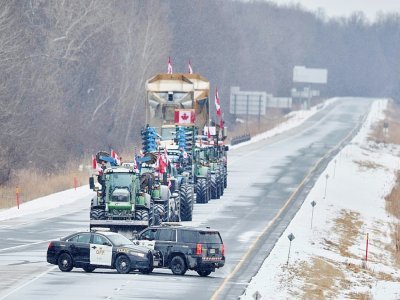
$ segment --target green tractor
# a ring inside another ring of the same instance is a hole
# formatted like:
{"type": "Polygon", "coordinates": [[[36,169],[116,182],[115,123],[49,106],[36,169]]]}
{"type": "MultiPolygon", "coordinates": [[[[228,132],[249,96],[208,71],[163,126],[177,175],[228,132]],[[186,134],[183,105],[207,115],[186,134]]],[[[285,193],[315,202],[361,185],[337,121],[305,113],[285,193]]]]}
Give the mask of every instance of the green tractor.
{"type": "Polygon", "coordinates": [[[180,198],[178,193],[171,191],[168,186],[168,182],[162,182],[165,180],[159,178],[155,165],[156,159],[156,155],[153,153],[146,153],[145,157],[151,157],[151,159],[141,165],[140,170],[141,185],[143,189],[151,195],[151,200],[153,204],[153,218],[154,216],[153,224],[158,225],[162,222],[180,222],[180,198]]]}
{"type": "Polygon", "coordinates": [[[99,175],[99,181],[101,185],[101,189],[97,188],[94,183],[94,177],[91,177],[89,181],[91,189],[95,190],[97,194],[92,200],[90,214],[90,228],[97,227],[104,227],[116,232],[125,232],[123,233],[138,231],[147,227],[152,224],[152,218],[153,208],[150,194],[140,189],[140,181],[138,176],[133,169],[119,166],[114,166],[104,169],[102,174],[99,175]]]}
{"type": "Polygon", "coordinates": [[[211,171],[209,165],[209,158],[208,151],[207,147],[196,147],[194,151],[194,177],[196,196],[196,203],[207,203],[211,198],[211,171]]]}

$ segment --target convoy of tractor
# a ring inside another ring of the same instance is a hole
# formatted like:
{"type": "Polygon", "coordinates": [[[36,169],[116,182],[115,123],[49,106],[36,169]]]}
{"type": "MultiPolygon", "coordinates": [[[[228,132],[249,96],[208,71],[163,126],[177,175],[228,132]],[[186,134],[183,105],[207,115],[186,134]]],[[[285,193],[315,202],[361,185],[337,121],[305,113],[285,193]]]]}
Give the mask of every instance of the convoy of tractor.
{"type": "Polygon", "coordinates": [[[212,199],[219,199],[227,186],[227,155],[228,147],[224,144],[226,130],[215,122],[211,125],[209,101],[210,82],[199,74],[159,74],[146,81],[146,126],[141,130],[142,146],[140,153],[130,162],[121,163],[115,153],[98,152],[94,160],[95,173],[89,180],[90,188],[96,191],[96,196],[92,199],[90,213],[90,228],[108,228],[112,231],[122,233],[128,237],[150,226],[156,226],[166,222],[191,221],[193,216],[193,203],[207,203],[212,199]]]}

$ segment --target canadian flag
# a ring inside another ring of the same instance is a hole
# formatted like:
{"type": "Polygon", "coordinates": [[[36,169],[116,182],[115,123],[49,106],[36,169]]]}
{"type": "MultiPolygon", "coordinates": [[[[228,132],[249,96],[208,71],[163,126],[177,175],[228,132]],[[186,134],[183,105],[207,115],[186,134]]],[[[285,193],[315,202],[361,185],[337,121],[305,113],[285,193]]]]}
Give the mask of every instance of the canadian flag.
{"type": "Polygon", "coordinates": [[[195,122],[195,110],[193,109],[176,109],[174,115],[174,123],[177,125],[181,124],[185,125],[190,124],[194,124],[195,122]]]}
{"type": "Polygon", "coordinates": [[[172,64],[171,61],[170,56],[168,60],[168,64],[167,73],[169,74],[173,74],[172,64]]]}
{"type": "Polygon", "coordinates": [[[189,74],[193,74],[193,70],[191,65],[191,61],[189,59],[188,68],[189,74]]]}
{"type": "Polygon", "coordinates": [[[220,101],[217,88],[216,87],[215,94],[215,100],[216,112],[218,117],[221,117],[221,114],[220,101]]]}

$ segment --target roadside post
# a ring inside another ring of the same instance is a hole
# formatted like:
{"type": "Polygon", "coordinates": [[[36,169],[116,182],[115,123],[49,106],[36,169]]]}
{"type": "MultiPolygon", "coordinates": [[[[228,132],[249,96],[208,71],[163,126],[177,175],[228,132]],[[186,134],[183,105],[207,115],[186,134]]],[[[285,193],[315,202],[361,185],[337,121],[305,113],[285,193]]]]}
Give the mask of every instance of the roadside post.
{"type": "Polygon", "coordinates": [[[329,174],[326,174],[325,179],[326,177],[326,181],[324,195],[324,200],[326,198],[327,184],[329,176],[329,174]]]}
{"type": "Polygon", "coordinates": [[[77,186],[77,179],[75,175],[74,178],[74,188],[76,192],[77,186]]]}
{"type": "Polygon", "coordinates": [[[20,193],[18,185],[16,188],[16,199],[17,207],[19,210],[20,198],[20,193]]]}
{"type": "Polygon", "coordinates": [[[287,263],[286,265],[288,265],[290,256],[291,244],[291,242],[295,239],[295,235],[294,237],[293,233],[290,233],[288,236],[289,242],[290,240],[289,249],[287,263]]]}
{"type": "Polygon", "coordinates": [[[368,257],[368,251],[369,239],[369,235],[367,232],[366,239],[366,247],[365,260],[367,263],[368,257]]]}
{"type": "Polygon", "coordinates": [[[260,291],[257,291],[252,295],[253,299],[258,300],[259,300],[263,297],[262,296],[259,292],[260,291]]]}
{"type": "Polygon", "coordinates": [[[313,214],[314,208],[316,204],[316,202],[314,201],[311,202],[312,209],[311,224],[311,228],[312,230],[313,218],[313,214]]]}
{"type": "Polygon", "coordinates": [[[336,158],[334,161],[334,169],[333,178],[335,178],[336,166],[336,162],[337,164],[336,158]]]}

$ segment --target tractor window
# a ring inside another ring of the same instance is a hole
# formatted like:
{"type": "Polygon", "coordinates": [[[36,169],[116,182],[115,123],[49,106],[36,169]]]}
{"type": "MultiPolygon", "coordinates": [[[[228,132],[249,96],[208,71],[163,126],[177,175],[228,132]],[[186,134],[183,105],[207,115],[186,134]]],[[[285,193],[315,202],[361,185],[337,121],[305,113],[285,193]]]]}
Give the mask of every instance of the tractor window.
{"type": "Polygon", "coordinates": [[[129,173],[114,173],[106,175],[109,176],[110,184],[113,187],[119,186],[120,187],[127,187],[131,186],[132,182],[132,177],[133,175],[129,173]]]}

